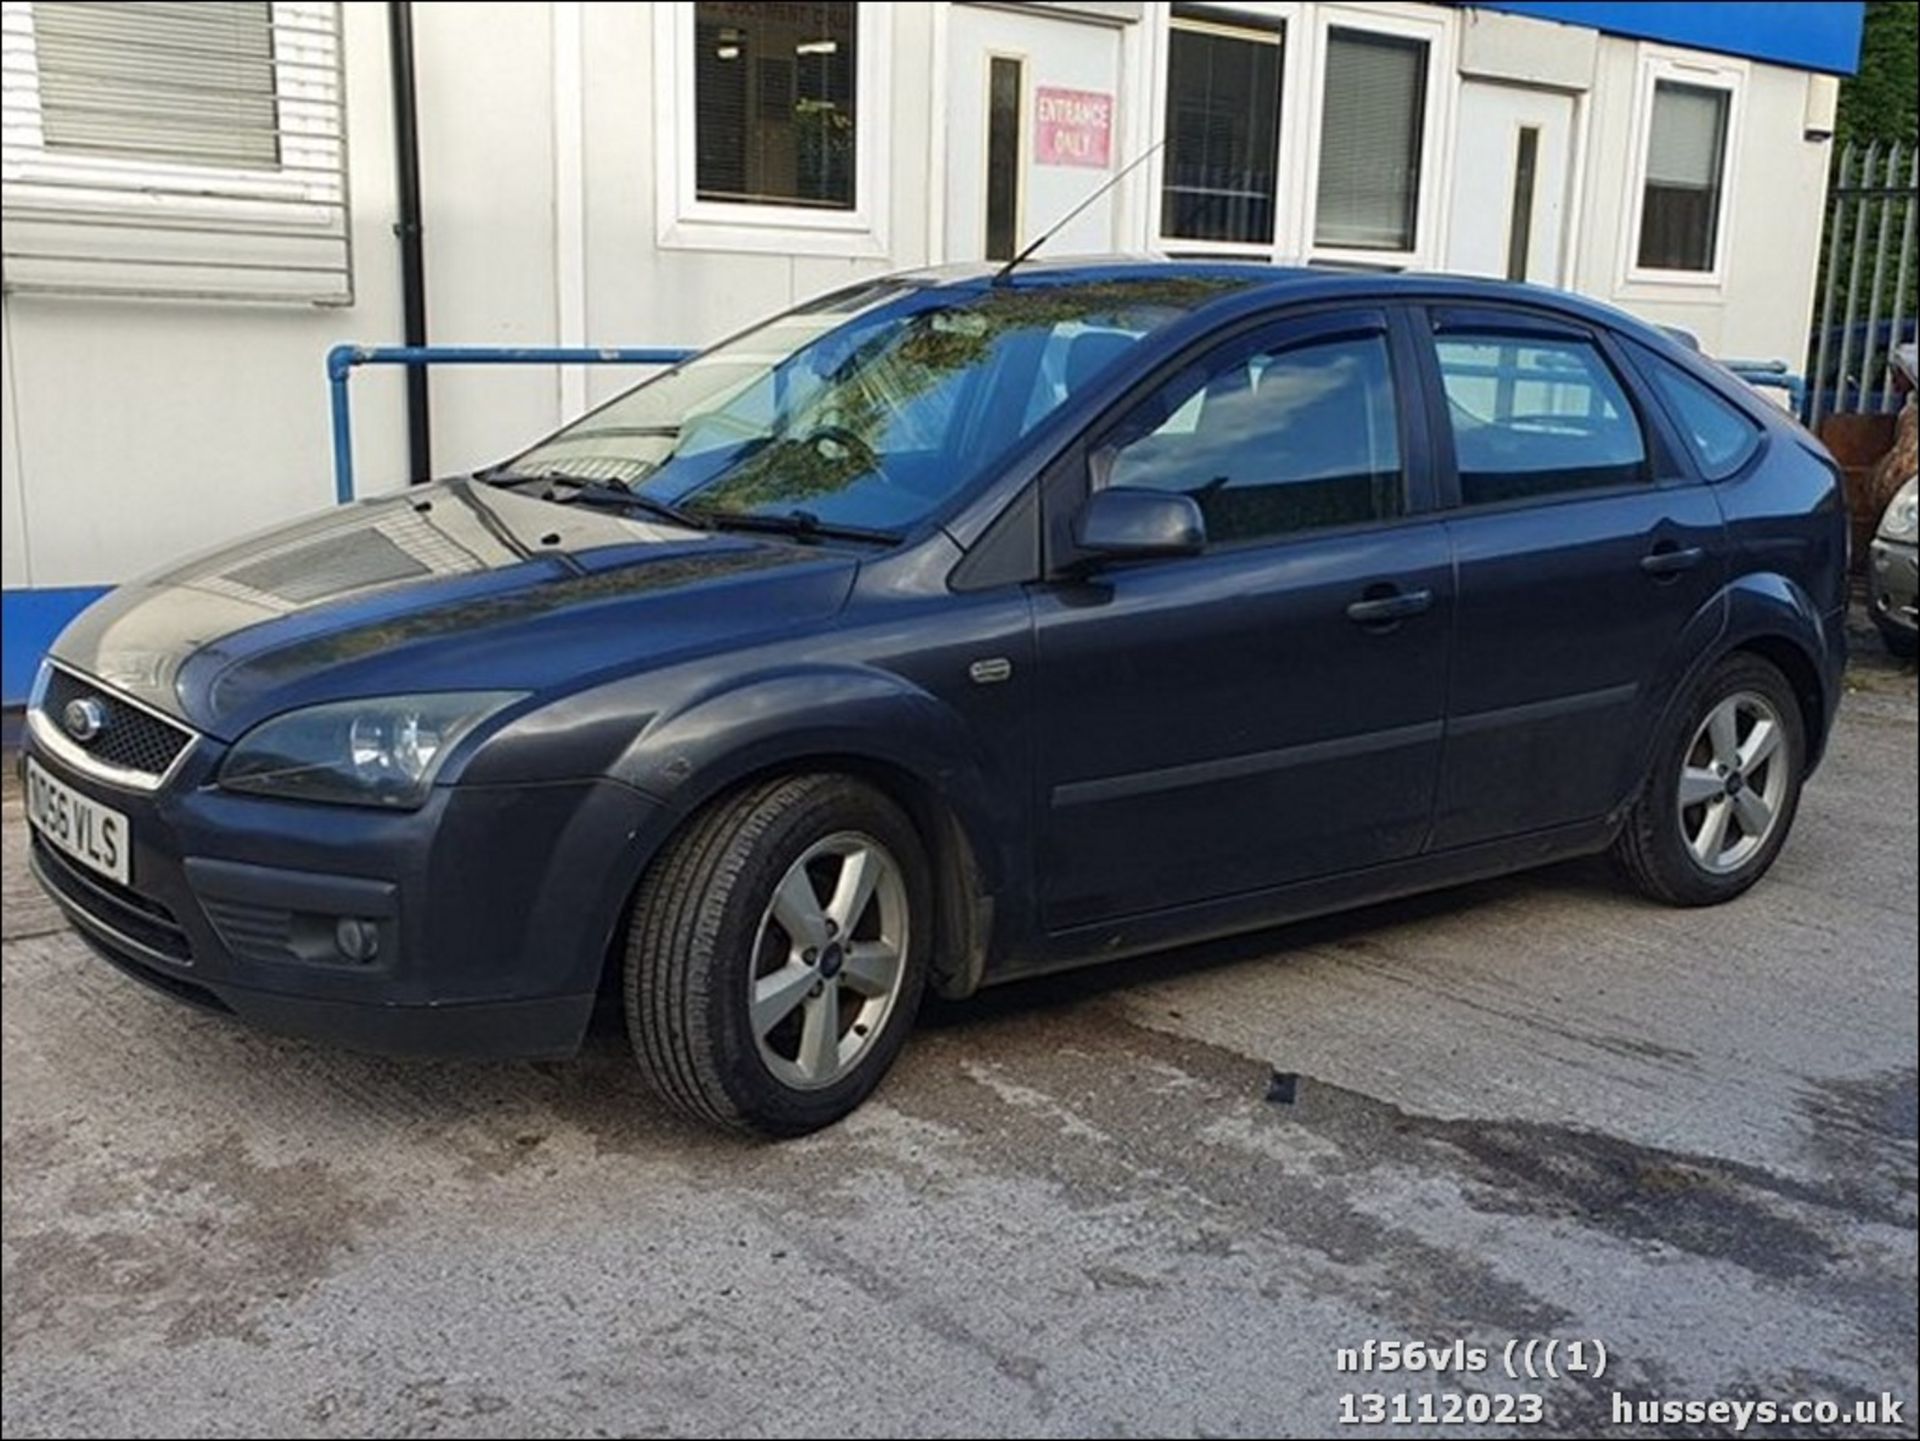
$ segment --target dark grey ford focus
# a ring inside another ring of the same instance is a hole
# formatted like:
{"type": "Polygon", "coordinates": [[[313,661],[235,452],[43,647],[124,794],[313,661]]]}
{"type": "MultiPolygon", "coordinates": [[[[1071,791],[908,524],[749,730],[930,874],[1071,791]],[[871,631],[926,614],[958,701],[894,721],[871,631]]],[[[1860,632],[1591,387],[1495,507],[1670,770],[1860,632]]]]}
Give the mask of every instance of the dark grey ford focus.
{"type": "Polygon", "coordinates": [[[639,1065],[662,1096],[700,1117],[783,1135],[844,1116],[881,1080],[928,989],[959,998],[983,985],[1610,848],[1642,891],[1687,906],[1734,898],[1772,864],[1828,735],[1840,691],[1847,530],[1833,465],[1806,434],[1728,375],[1624,315],[1556,293],[1485,282],[1147,262],[918,273],[867,283],[802,307],[656,377],[491,470],[315,516],[119,588],[60,636],[35,688],[23,758],[37,875],[104,958],[172,996],[267,1026],[381,1050],[556,1055],[576,1047],[599,994],[620,993],[639,1065]]]}

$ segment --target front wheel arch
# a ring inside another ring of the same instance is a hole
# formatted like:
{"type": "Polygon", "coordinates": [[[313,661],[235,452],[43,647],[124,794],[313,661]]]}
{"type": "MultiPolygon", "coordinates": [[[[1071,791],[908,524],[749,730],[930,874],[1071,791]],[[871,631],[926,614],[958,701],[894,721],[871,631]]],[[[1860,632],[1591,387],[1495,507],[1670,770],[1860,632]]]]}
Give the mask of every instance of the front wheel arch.
{"type": "Polygon", "coordinates": [[[617,988],[624,949],[625,921],[650,870],[670,851],[675,841],[709,812],[741,794],[789,775],[840,775],[870,784],[909,815],[929,859],[933,878],[934,938],[930,987],[943,999],[962,999],[979,989],[991,949],[999,906],[970,826],[931,782],[896,761],[857,752],[802,752],[681,790],[668,827],[655,838],[643,863],[635,865],[610,924],[602,967],[602,992],[617,988]]]}
{"type": "Polygon", "coordinates": [[[814,772],[780,776],[726,796],[699,812],[643,877],[626,932],[622,997],[630,1044],[644,1079],[659,1097],[691,1117],[770,1137],[802,1135],[845,1117],[880,1083],[907,1040],[925,983],[931,941],[917,920],[931,913],[930,873],[911,817],[876,788],[842,774],[814,772]],[[858,859],[867,883],[848,890],[846,869],[858,859]]]}

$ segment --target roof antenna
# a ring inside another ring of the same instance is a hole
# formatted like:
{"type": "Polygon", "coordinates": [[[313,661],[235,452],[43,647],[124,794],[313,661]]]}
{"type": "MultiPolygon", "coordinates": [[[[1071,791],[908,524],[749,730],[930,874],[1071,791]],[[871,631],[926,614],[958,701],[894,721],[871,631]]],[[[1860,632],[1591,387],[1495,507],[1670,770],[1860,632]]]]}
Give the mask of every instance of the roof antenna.
{"type": "Polygon", "coordinates": [[[1038,251],[1043,245],[1093,203],[1107,193],[1123,179],[1168,143],[1166,136],[1148,148],[1086,197],[1055,224],[1008,261],[996,273],[990,283],[997,286],[1006,283],[1014,270],[1038,251]]]}

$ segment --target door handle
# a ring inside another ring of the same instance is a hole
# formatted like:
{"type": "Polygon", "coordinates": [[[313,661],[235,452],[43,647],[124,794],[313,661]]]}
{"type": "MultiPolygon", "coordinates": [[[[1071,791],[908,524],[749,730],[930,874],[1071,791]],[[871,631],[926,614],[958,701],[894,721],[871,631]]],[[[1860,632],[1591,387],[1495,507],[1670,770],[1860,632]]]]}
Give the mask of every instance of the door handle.
{"type": "Polygon", "coordinates": [[[1423,588],[1368,596],[1350,603],[1345,609],[1349,619],[1363,626],[1373,627],[1390,625],[1400,620],[1426,612],[1432,606],[1433,596],[1431,590],[1423,588]]]}
{"type": "Polygon", "coordinates": [[[1696,567],[1706,558],[1703,547],[1679,547],[1671,542],[1662,542],[1640,560],[1640,567],[1644,573],[1657,577],[1673,576],[1696,567]]]}

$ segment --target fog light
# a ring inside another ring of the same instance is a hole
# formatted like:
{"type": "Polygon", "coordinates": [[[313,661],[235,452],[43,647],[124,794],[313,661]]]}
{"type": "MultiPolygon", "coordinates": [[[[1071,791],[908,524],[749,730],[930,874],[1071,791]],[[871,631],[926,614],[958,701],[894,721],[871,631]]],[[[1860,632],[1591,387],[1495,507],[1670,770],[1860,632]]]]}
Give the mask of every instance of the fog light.
{"type": "Polygon", "coordinates": [[[373,960],[378,952],[378,926],[375,921],[354,917],[341,917],[335,925],[335,946],[342,956],[351,962],[364,963],[373,960]]]}

